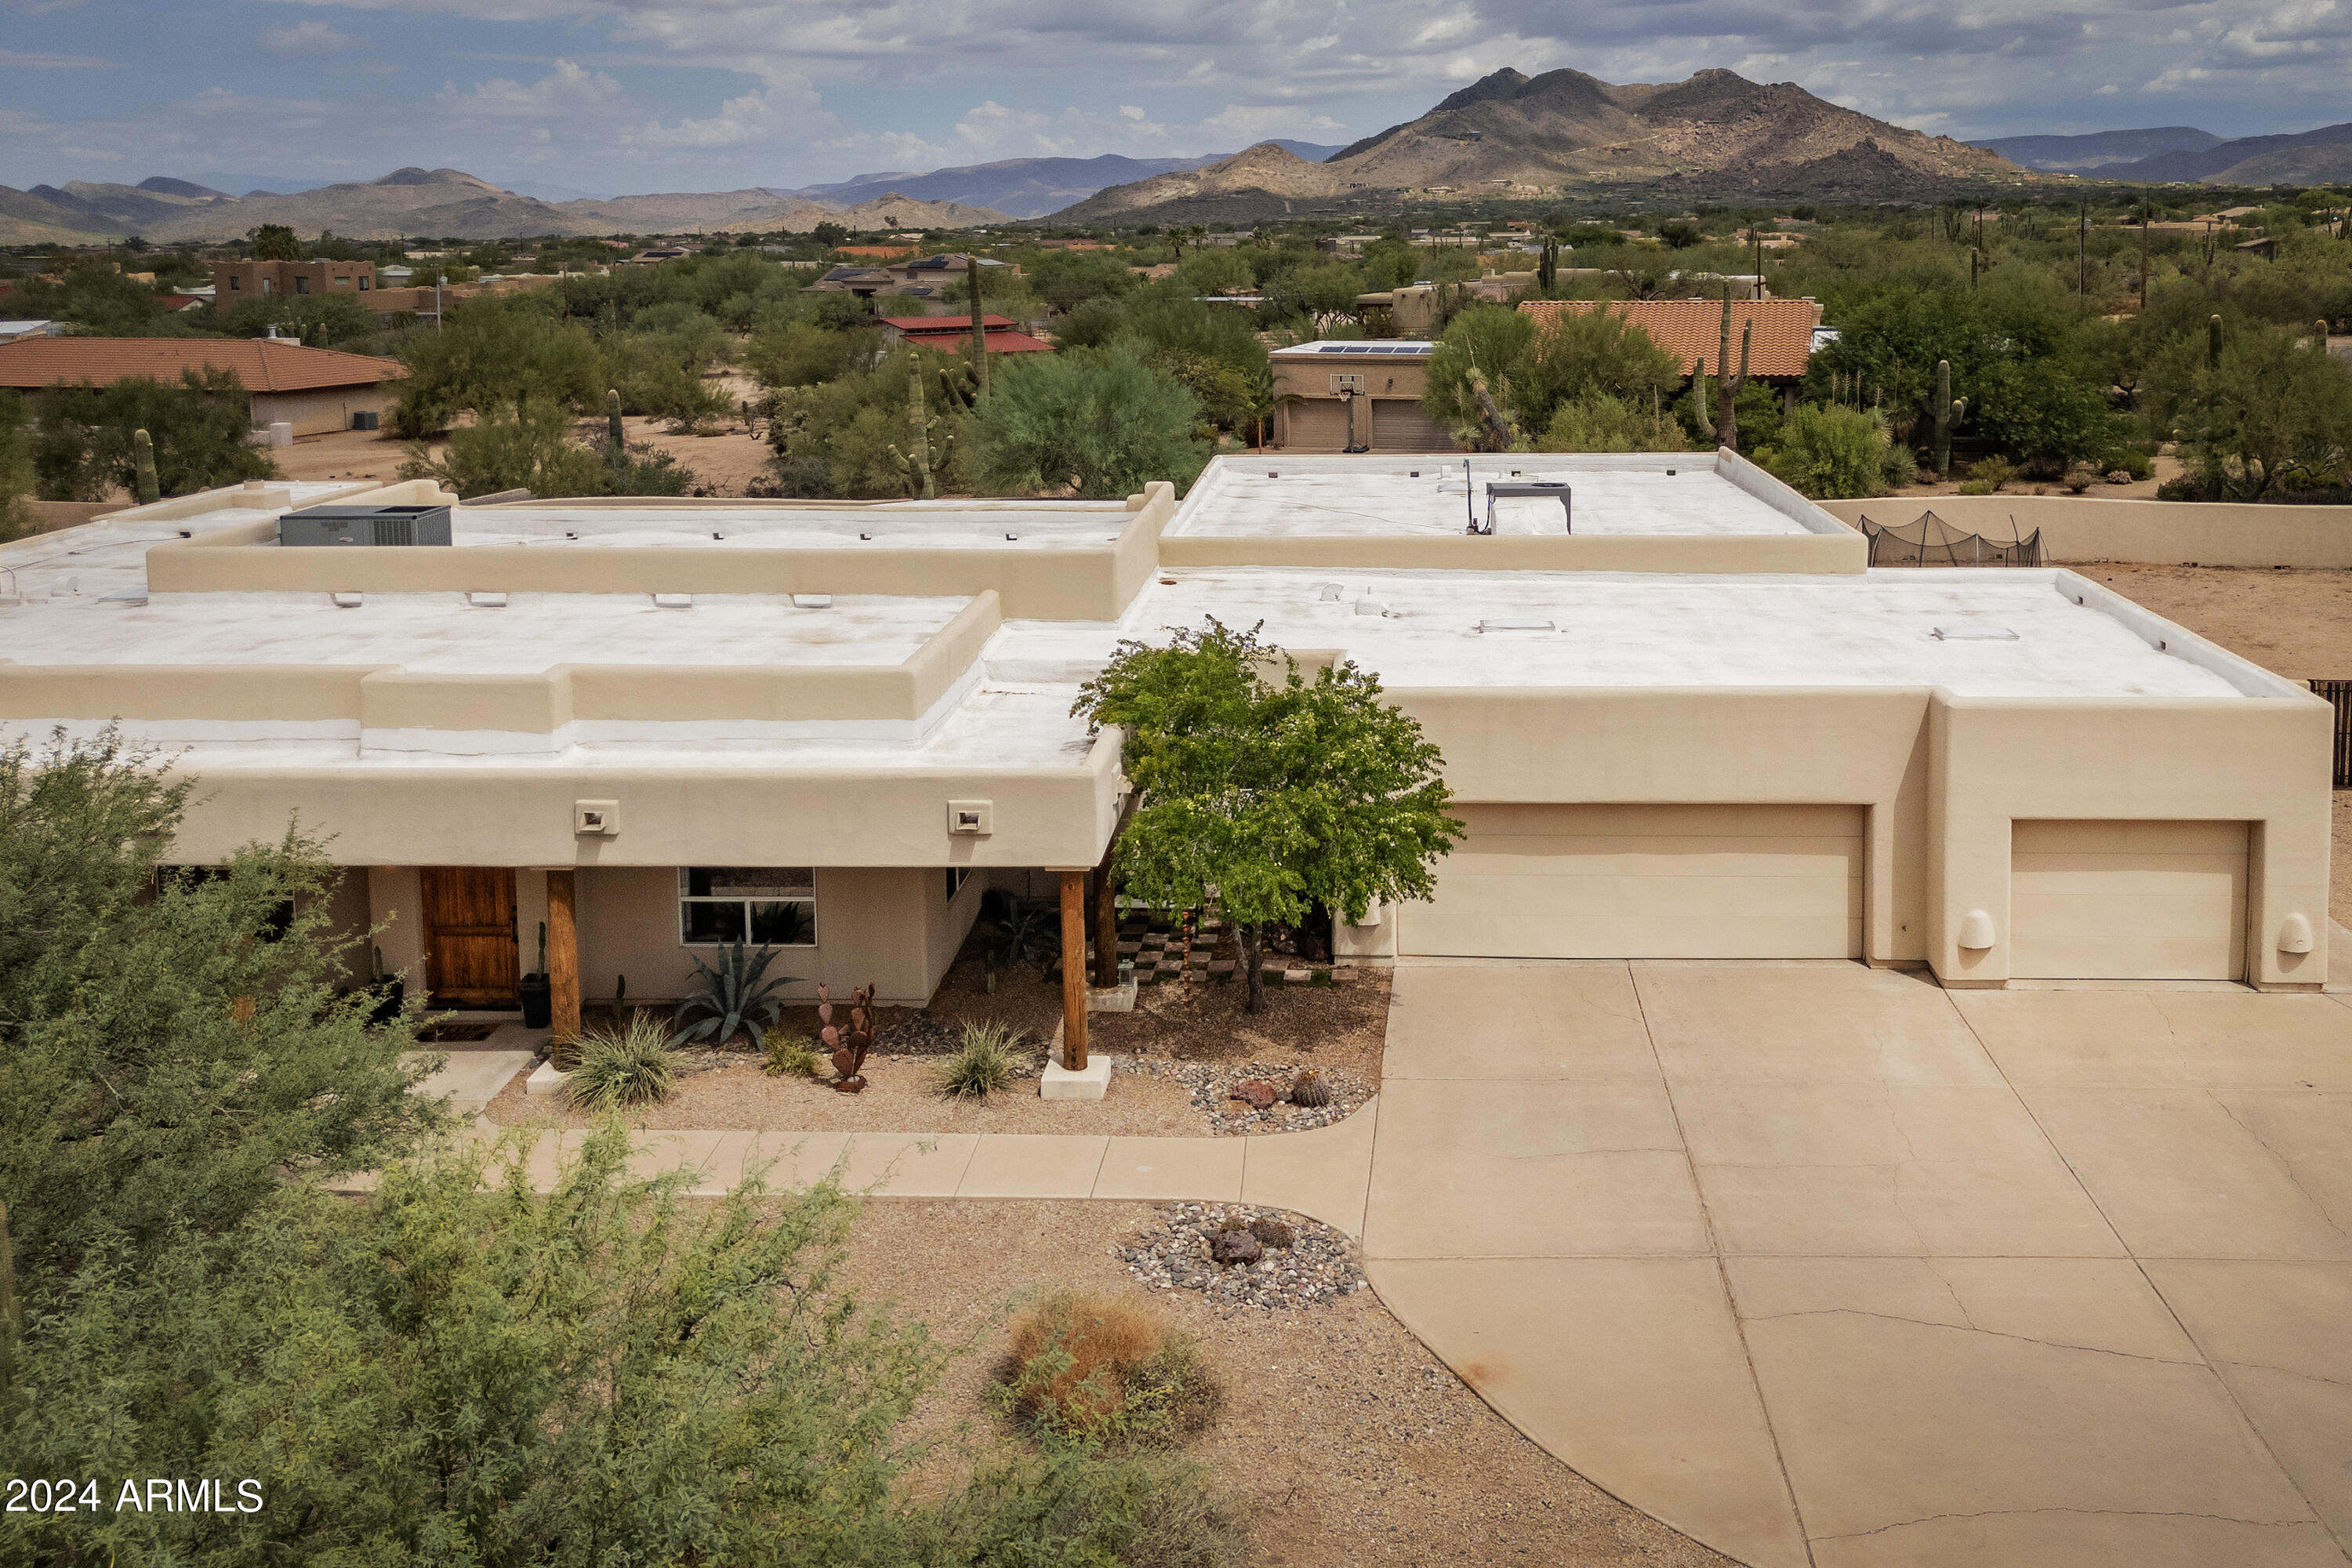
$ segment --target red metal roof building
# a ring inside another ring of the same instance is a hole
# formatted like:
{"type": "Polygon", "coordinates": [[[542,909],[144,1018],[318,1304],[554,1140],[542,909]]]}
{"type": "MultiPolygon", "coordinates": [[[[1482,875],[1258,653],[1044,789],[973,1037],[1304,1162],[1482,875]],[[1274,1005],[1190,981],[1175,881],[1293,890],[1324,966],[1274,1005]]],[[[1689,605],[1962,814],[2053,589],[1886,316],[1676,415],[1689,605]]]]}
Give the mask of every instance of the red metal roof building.
{"type": "MultiPolygon", "coordinates": [[[[893,341],[903,341],[946,353],[956,353],[969,345],[972,318],[967,314],[959,316],[880,318],[881,323],[893,341]]],[[[988,352],[992,354],[1053,351],[1053,345],[1018,330],[1018,323],[1012,319],[987,312],[982,321],[988,352]]]]}

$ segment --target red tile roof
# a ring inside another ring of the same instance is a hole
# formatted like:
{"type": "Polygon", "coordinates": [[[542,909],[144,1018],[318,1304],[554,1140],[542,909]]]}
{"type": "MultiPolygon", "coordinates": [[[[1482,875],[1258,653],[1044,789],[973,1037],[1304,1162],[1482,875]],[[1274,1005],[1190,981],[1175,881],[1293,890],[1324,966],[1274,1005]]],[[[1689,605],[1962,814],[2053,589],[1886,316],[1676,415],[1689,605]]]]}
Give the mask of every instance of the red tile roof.
{"type": "MultiPolygon", "coordinates": [[[[1721,345],[1722,300],[1683,299],[1625,301],[1534,300],[1522,301],[1517,309],[1536,321],[1539,331],[1564,314],[1587,312],[1598,307],[1643,328],[1662,349],[1678,358],[1685,374],[1689,374],[1703,357],[1712,375],[1722,374],[1717,360],[1721,345]]],[[[1732,356],[1736,370],[1742,329],[1753,321],[1748,363],[1750,374],[1762,378],[1799,378],[1805,375],[1811,353],[1812,329],[1820,323],[1821,307],[1804,300],[1734,300],[1730,301],[1732,356]]]]}
{"type": "Polygon", "coordinates": [[[376,384],[409,374],[398,361],[266,340],[68,337],[22,339],[0,345],[0,387],[36,389],[61,383],[106,384],[139,375],[175,383],[184,370],[212,368],[235,372],[250,392],[288,392],[376,384]]]}

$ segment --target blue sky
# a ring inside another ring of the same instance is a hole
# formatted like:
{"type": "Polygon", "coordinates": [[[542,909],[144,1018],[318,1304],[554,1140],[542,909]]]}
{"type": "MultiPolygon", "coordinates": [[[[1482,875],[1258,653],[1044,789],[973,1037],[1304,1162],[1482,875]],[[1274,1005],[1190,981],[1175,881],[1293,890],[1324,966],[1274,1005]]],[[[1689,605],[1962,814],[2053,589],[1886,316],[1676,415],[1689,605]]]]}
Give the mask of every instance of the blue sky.
{"type": "Polygon", "coordinates": [[[1908,125],[1965,136],[2185,123],[2234,136],[2352,119],[2347,68],[2352,0],[2284,0],[2278,5],[2089,0],[2061,9],[2030,0],[1680,0],[1664,4],[1512,0],[236,0],[198,7],[93,0],[0,0],[0,184],[208,174],[305,180],[368,179],[407,163],[603,194],[806,184],[873,170],[916,169],[1039,154],[1167,156],[1232,151],[1269,135],[1339,143],[1419,113],[1442,95],[1504,64],[1531,72],[1569,65],[1614,81],[1671,80],[1715,65],[1762,80],[1795,80],[1824,97],[1908,125]]]}

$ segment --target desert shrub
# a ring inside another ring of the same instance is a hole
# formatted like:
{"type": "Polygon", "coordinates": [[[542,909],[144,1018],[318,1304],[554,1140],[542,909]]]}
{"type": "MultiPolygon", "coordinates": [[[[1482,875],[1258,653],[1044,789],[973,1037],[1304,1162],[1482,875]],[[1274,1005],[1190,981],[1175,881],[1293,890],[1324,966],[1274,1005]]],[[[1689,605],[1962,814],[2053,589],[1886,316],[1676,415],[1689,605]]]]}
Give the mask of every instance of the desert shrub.
{"type": "Polygon", "coordinates": [[[1104,1455],[1080,1445],[1049,1444],[1041,1454],[1014,1457],[978,1473],[947,1516],[947,1535],[966,1561],[977,1565],[1052,1564],[1090,1568],[1213,1568],[1240,1558],[1249,1521],[1232,1498],[1197,1462],[1164,1454],[1104,1455]]]}
{"type": "Polygon", "coordinates": [[[1994,456],[1979,460],[1969,468],[1968,479],[1959,488],[1959,493],[1967,495],[1987,495],[1998,493],[2003,486],[2014,480],[2017,476],[2016,468],[2004,458],[1994,456]]]}
{"type": "Polygon", "coordinates": [[[445,455],[436,462],[423,443],[411,443],[400,472],[404,478],[432,478],[463,498],[492,494],[513,489],[527,489],[536,497],[575,497],[605,494],[610,483],[609,470],[598,454],[572,439],[572,417],[562,405],[551,399],[530,400],[509,416],[502,413],[452,431],[445,455]]]}
{"type": "Polygon", "coordinates": [[[1759,447],[1755,455],[1759,464],[1808,496],[1819,499],[1849,499],[1878,495],[1912,466],[1909,452],[1890,444],[1883,419],[1872,414],[1849,408],[1806,404],[1782,422],[1776,446],[1759,447]]]}
{"type": "Polygon", "coordinates": [[[1633,452],[1689,450],[1689,444],[1681,426],[1670,412],[1659,411],[1604,393],[1560,403],[1534,449],[1549,452],[1633,452]]]}
{"type": "Polygon", "coordinates": [[[88,384],[50,386],[40,395],[33,459],[40,497],[50,500],[100,500],[116,489],[136,494],[133,432],[142,427],[150,432],[162,495],[171,496],[278,473],[272,458],[248,442],[249,395],[234,372],[184,369],[175,383],[132,375],[101,387],[88,384]]]}
{"type": "Polygon", "coordinates": [[[1021,1048],[1024,1033],[1002,1021],[992,1020],[966,1024],[961,1047],[936,1068],[936,1084],[942,1096],[984,1099],[988,1094],[1006,1089],[1029,1064],[1030,1054],[1021,1048]]]}
{"type": "Polygon", "coordinates": [[[0,390],[0,543],[30,531],[34,519],[28,501],[36,487],[29,416],[20,397],[13,391],[0,390]]]}
{"type": "Polygon", "coordinates": [[[667,1098],[675,1081],[675,1056],[669,1031],[652,1015],[637,1014],[621,1030],[601,1029],[583,1035],[577,1043],[577,1063],[565,1082],[565,1094],[573,1107],[602,1111],[659,1102],[667,1098]]]}
{"type": "Polygon", "coordinates": [[[770,1026],[765,1032],[763,1070],[771,1076],[814,1079],[821,1073],[824,1065],[824,1058],[809,1037],[796,1031],[770,1026]]]}
{"type": "Polygon", "coordinates": [[[1223,1386],[1190,1336],[1171,1333],[1150,1309],[1117,1295],[1062,1289],[1053,1292],[1021,1313],[1012,1326],[1007,1371],[995,1390],[1001,1405],[1038,1436],[1092,1446],[1154,1446],[1176,1443],[1207,1427],[1223,1406],[1223,1386]]]}
{"type": "Polygon", "coordinates": [[[878,346],[878,333],[871,329],[833,330],[813,321],[797,321],[763,327],[754,334],[743,352],[744,365],[769,389],[812,385],[833,380],[873,361],[878,346]]]}

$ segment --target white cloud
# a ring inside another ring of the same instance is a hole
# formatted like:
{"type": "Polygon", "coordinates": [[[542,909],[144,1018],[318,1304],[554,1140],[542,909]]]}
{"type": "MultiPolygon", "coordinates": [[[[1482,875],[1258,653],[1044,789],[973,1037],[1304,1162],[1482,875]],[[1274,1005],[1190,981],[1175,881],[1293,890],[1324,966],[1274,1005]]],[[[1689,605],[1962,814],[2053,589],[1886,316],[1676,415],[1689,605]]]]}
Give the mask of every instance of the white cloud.
{"type": "Polygon", "coordinates": [[[1121,105],[1118,110],[1121,116],[1131,121],[1140,121],[1147,118],[1146,110],[1139,106],[1121,105]]]}
{"type": "Polygon", "coordinates": [[[815,97],[803,85],[780,86],[725,100],[718,113],[706,119],[684,118],[672,127],[652,121],[622,139],[640,146],[711,149],[772,142],[831,126],[835,117],[819,110],[815,97]]]}
{"type": "Polygon", "coordinates": [[[288,56],[320,56],[345,52],[365,41],[338,29],[330,23],[320,19],[306,19],[289,25],[265,27],[258,36],[261,46],[271,53],[288,56]]]}
{"type": "Polygon", "coordinates": [[[557,59],[547,75],[530,84],[502,78],[478,82],[465,92],[447,82],[436,96],[436,107],[445,124],[459,130],[512,130],[519,126],[548,132],[600,130],[610,133],[614,114],[628,109],[628,100],[620,84],[606,73],[588,70],[568,60],[557,59]]]}
{"type": "Polygon", "coordinates": [[[119,62],[91,56],[55,53],[31,53],[0,49],[0,68],[32,69],[80,69],[114,68],[119,62]]]}

